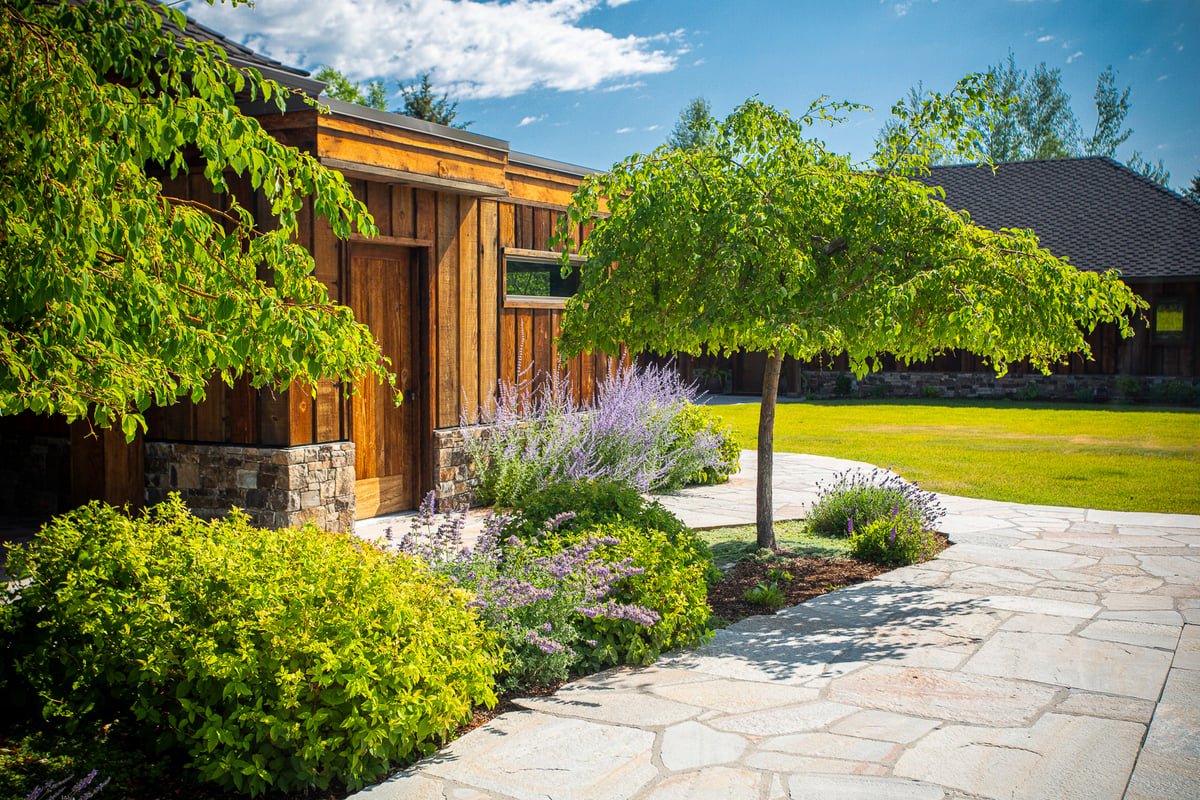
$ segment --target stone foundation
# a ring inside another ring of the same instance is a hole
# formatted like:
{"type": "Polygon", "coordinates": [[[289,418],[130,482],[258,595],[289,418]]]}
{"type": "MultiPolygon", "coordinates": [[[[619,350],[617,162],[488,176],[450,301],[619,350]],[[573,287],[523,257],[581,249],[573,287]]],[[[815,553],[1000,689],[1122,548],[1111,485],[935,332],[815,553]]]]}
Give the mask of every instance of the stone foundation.
{"type": "Polygon", "coordinates": [[[247,513],[257,527],[280,528],[311,522],[328,530],[351,532],[355,517],[355,455],[353,442],[346,441],[282,448],[215,444],[185,444],[169,442],[146,442],[145,449],[146,498],[149,504],[161,502],[172,492],[179,492],[187,505],[199,518],[223,517],[235,505],[247,513]]]}
{"type": "Polygon", "coordinates": [[[474,493],[480,483],[476,468],[465,444],[469,438],[488,436],[490,429],[483,427],[460,428],[437,429],[433,433],[434,486],[437,493],[437,510],[441,512],[459,509],[465,505],[471,507],[479,505],[474,493]]]}
{"type": "Polygon", "coordinates": [[[867,397],[877,396],[912,397],[930,396],[935,389],[939,398],[1034,400],[1081,400],[1094,401],[1150,399],[1153,386],[1173,381],[1195,384],[1197,379],[1185,377],[1100,375],[1072,375],[1010,374],[1000,378],[993,373],[896,372],[885,371],[868,374],[860,381],[853,374],[821,371],[804,371],[802,375],[803,393],[814,397],[837,397],[837,379],[844,374],[850,378],[850,396],[867,397]],[[1137,392],[1131,395],[1127,390],[1133,388],[1129,381],[1136,382],[1137,392]]]}
{"type": "Polygon", "coordinates": [[[70,437],[22,433],[0,433],[0,514],[46,519],[71,509],[70,474],[70,437]]]}

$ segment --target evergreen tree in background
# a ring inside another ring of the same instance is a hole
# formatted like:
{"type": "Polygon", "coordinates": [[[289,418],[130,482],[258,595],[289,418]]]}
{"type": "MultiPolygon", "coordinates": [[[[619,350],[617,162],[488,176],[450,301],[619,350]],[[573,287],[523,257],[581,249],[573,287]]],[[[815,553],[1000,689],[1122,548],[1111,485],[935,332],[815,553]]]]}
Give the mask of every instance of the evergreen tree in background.
{"type": "Polygon", "coordinates": [[[681,112],[677,121],[667,142],[667,146],[674,150],[689,150],[699,148],[711,138],[714,125],[709,101],[701,96],[691,100],[681,112]]]}
{"type": "Polygon", "coordinates": [[[431,73],[427,72],[418,76],[417,82],[409,86],[400,84],[400,90],[404,100],[404,106],[400,113],[419,119],[446,126],[466,129],[472,122],[456,123],[457,109],[457,102],[450,100],[447,92],[439,98],[436,97],[431,84],[431,73]]]}

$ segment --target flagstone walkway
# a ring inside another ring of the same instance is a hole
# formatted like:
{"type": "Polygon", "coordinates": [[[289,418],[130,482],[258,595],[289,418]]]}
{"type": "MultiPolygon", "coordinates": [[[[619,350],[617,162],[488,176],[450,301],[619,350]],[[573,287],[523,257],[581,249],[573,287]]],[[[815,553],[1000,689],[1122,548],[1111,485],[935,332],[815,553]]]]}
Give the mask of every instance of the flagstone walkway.
{"type": "MultiPolygon", "coordinates": [[[[731,625],[697,650],[667,655],[649,668],[610,670],[569,684],[553,697],[518,701],[526,710],[504,714],[395,777],[354,796],[358,800],[544,800],[657,800],[718,798],[736,800],[1020,798],[1162,800],[1200,797],[1200,516],[1095,511],[942,497],[949,512],[940,526],[955,542],[934,561],[898,570],[785,610],[731,625]]],[[[754,455],[744,450],[741,473],[725,486],[694,488],[661,500],[691,525],[701,527],[753,521],[754,455]]],[[[815,482],[855,463],[805,455],[776,454],[775,499],[779,517],[798,517],[815,495],[815,482]]]]}

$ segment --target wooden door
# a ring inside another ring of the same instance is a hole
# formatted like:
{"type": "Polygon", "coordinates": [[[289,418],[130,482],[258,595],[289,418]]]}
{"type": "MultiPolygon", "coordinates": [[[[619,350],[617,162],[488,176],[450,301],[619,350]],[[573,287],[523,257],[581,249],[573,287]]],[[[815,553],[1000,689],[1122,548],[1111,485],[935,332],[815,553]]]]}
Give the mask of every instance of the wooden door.
{"type": "Polygon", "coordinates": [[[405,402],[396,407],[389,387],[371,382],[361,385],[351,400],[351,435],[356,447],[356,518],[360,519],[417,507],[418,502],[420,454],[420,417],[416,395],[425,388],[418,385],[419,310],[417,289],[418,259],[416,250],[401,247],[353,244],[349,267],[350,305],[357,319],[369,326],[396,375],[398,387],[405,393],[405,402]]]}

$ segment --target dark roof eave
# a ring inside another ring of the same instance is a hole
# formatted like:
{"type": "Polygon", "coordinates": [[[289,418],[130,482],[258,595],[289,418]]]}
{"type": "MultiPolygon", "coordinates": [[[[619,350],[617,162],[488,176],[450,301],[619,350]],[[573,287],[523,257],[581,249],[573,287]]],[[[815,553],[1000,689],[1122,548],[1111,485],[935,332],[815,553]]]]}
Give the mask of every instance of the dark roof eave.
{"type": "Polygon", "coordinates": [[[573,177],[584,178],[603,171],[591,168],[554,160],[520,152],[512,151],[509,155],[509,162],[515,164],[548,170],[565,174],[573,177]]]}

